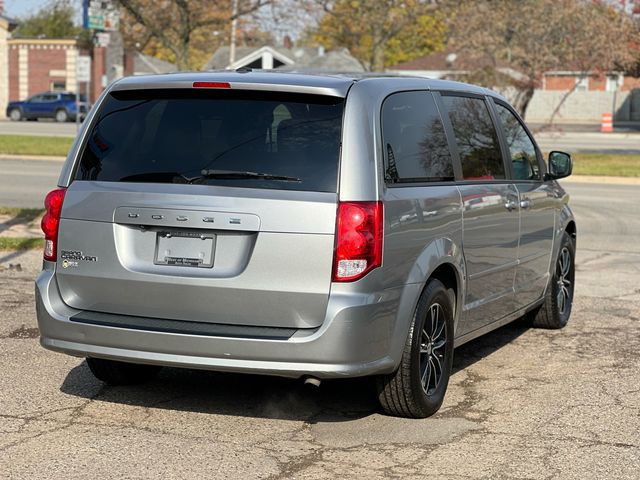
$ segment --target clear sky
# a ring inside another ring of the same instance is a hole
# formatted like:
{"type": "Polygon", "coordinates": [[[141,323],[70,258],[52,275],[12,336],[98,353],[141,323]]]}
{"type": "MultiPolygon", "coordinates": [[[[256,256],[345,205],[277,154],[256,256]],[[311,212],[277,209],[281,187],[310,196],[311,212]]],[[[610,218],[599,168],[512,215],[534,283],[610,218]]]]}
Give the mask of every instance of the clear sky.
{"type": "MultiPolygon", "coordinates": [[[[37,11],[48,3],[47,0],[4,0],[5,6],[5,15],[11,18],[17,18],[26,16],[37,11]]],[[[78,12],[81,11],[82,0],[73,0],[77,5],[78,12]]],[[[80,13],[77,17],[80,18],[80,13]]]]}

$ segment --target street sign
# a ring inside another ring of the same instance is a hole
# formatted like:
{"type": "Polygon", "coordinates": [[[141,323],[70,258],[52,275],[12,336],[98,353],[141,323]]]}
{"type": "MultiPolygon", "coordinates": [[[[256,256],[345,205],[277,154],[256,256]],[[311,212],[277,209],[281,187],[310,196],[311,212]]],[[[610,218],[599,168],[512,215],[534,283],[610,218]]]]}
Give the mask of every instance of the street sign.
{"type": "Polygon", "coordinates": [[[120,14],[115,0],[83,0],[83,25],[85,29],[90,29],[104,31],[117,31],[119,26],[119,18],[120,14]]]}
{"type": "Polygon", "coordinates": [[[77,82],[89,82],[91,79],[91,58],[88,56],[78,56],[76,63],[76,78],[77,82]]]}

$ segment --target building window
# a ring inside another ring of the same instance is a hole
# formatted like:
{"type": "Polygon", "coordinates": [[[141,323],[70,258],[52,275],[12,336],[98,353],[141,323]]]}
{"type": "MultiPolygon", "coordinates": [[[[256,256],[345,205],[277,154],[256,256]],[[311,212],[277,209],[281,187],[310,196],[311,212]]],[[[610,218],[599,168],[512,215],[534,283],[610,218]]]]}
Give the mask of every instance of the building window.
{"type": "Polygon", "coordinates": [[[64,91],[66,88],[66,82],[63,80],[54,80],[50,82],[50,90],[55,91],[64,91]]]}
{"type": "Polygon", "coordinates": [[[618,90],[620,83],[619,79],[620,80],[618,75],[607,75],[606,77],[606,81],[605,90],[608,92],[614,92],[618,90]]]}
{"type": "Polygon", "coordinates": [[[576,85],[575,90],[578,91],[587,91],[589,88],[588,77],[586,76],[576,77],[576,85]]]}

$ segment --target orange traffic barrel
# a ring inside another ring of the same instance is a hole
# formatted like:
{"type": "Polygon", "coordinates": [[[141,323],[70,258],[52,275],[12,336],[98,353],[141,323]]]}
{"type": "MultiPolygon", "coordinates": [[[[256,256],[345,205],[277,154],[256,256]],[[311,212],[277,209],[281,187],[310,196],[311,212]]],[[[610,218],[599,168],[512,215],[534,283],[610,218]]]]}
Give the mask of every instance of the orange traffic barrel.
{"type": "Polygon", "coordinates": [[[613,132],[613,114],[611,113],[603,113],[602,115],[601,128],[601,132],[604,132],[608,133],[613,132]]]}

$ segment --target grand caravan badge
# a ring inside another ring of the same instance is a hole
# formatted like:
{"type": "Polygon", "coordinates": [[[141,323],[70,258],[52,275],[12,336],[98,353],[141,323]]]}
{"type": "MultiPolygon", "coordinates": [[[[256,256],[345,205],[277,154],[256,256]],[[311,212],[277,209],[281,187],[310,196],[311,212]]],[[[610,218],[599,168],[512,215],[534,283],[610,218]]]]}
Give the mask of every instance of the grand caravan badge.
{"type": "Polygon", "coordinates": [[[80,261],[89,262],[97,262],[98,258],[96,256],[86,255],[81,251],[76,251],[62,250],[60,256],[62,260],[62,267],[66,269],[67,268],[77,268],[80,261]]]}

